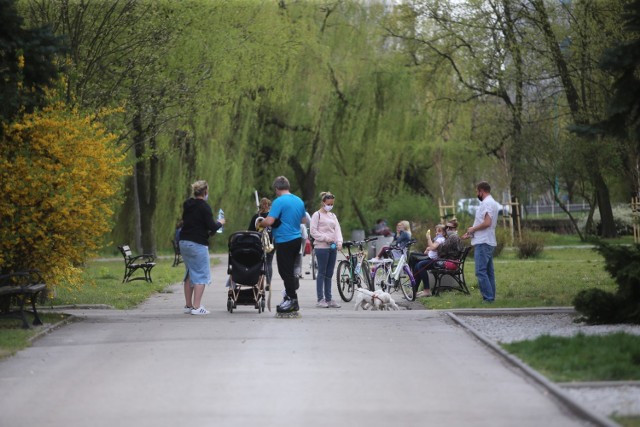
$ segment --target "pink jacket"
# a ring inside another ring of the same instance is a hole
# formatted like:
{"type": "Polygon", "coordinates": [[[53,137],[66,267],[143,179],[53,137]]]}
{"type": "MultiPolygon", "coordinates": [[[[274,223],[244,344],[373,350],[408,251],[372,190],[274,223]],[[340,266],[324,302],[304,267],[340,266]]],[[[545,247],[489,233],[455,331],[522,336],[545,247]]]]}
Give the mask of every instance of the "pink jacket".
{"type": "Polygon", "coordinates": [[[325,212],[315,211],[311,218],[310,229],[310,233],[314,240],[314,248],[329,248],[331,243],[342,244],[343,239],[339,222],[336,215],[330,212],[325,212]]]}

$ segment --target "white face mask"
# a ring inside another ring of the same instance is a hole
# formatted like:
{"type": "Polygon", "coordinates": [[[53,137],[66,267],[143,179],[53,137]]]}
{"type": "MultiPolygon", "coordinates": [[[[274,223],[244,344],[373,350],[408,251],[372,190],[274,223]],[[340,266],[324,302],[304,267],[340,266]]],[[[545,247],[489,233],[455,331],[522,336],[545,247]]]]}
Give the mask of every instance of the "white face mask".
{"type": "Polygon", "coordinates": [[[332,210],[333,206],[334,205],[325,205],[323,206],[325,210],[326,211],[328,212],[332,210]]]}
{"type": "Polygon", "coordinates": [[[207,201],[208,199],[208,193],[204,196],[204,200],[207,201]]]}

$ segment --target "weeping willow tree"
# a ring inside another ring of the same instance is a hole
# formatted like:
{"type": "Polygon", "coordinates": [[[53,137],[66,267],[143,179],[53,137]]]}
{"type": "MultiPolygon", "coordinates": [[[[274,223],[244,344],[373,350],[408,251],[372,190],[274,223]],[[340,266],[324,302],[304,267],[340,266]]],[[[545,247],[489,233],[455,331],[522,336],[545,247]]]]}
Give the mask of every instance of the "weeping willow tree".
{"type": "MultiPolygon", "coordinates": [[[[69,88],[71,98],[81,93],[81,104],[90,109],[104,104],[122,106],[124,121],[118,127],[124,146],[132,146],[132,161],[136,166],[135,180],[127,186],[128,202],[119,209],[118,224],[111,235],[116,242],[134,235],[146,246],[168,247],[183,200],[189,196],[189,184],[198,178],[209,181],[211,206],[225,210],[229,232],[244,228],[255,209],[253,191],[258,190],[260,195],[273,196],[271,183],[277,175],[287,175],[310,211],[316,209],[318,192],[328,189],[338,195],[340,217],[346,228],[368,228],[379,215],[392,221],[435,216],[433,198],[453,191],[470,151],[463,145],[468,139],[472,109],[445,101],[457,84],[436,56],[422,50],[419,62],[408,53],[406,45],[389,38],[383,24],[396,9],[382,3],[348,1],[320,2],[227,2],[223,1],[129,2],[101,2],[90,16],[106,16],[113,25],[103,41],[101,33],[78,41],[75,70],[92,71],[90,42],[104,42],[98,45],[116,47],[136,35],[137,46],[112,61],[114,53],[108,50],[100,57],[102,73],[69,75],[83,78],[69,88]],[[122,23],[109,13],[125,6],[131,28],[116,31],[122,23]]],[[[58,4],[28,0],[48,11],[58,4]]],[[[59,20],[60,14],[44,14],[59,20]]]]}
{"type": "MultiPolygon", "coordinates": [[[[188,184],[195,179],[207,179],[211,186],[211,205],[224,208],[228,221],[227,230],[243,229],[254,210],[253,190],[257,189],[261,195],[272,196],[271,184],[275,176],[284,174],[290,178],[294,191],[305,200],[310,211],[316,209],[318,192],[329,189],[340,199],[340,216],[346,227],[368,228],[377,216],[391,214],[392,220],[423,218],[432,207],[433,166],[432,151],[435,145],[459,134],[440,123],[452,120],[456,113],[438,114],[436,104],[424,101],[437,84],[424,78],[422,71],[407,66],[405,57],[385,37],[380,24],[390,10],[381,5],[346,1],[329,4],[311,3],[212,3],[203,9],[201,2],[194,2],[179,12],[189,24],[183,31],[180,46],[171,56],[172,67],[196,70],[198,93],[195,102],[189,105],[191,112],[174,133],[165,135],[172,156],[164,156],[161,198],[166,209],[156,223],[168,240],[183,199],[188,196],[188,184]]],[[[441,160],[441,171],[449,167],[441,160]]]]}
{"type": "Polygon", "coordinates": [[[368,228],[380,212],[385,210],[389,201],[398,196],[429,194],[425,171],[429,168],[428,151],[424,146],[424,121],[421,90],[411,70],[398,61],[395,47],[387,44],[379,24],[388,11],[381,5],[364,5],[354,2],[338,2],[329,6],[299,5],[299,9],[288,8],[287,16],[297,22],[304,20],[309,23],[304,53],[288,72],[286,80],[291,83],[287,97],[265,105],[262,113],[261,153],[276,159],[271,165],[282,170],[290,170],[296,185],[311,211],[317,208],[319,191],[330,190],[338,196],[341,217],[354,227],[368,228]]]}
{"type": "MultiPolygon", "coordinates": [[[[191,1],[180,5],[176,10],[188,24],[183,28],[180,46],[172,53],[169,65],[177,69],[194,70],[191,74],[192,85],[197,88],[197,95],[191,104],[181,107],[189,109],[172,134],[165,135],[174,156],[164,157],[162,181],[164,212],[157,225],[169,241],[176,218],[181,214],[181,204],[190,194],[189,184],[198,178],[208,180],[210,187],[210,202],[214,209],[222,208],[225,212],[228,230],[244,229],[255,208],[253,194],[254,188],[258,188],[255,171],[263,169],[254,141],[258,132],[260,110],[265,100],[282,98],[286,83],[283,78],[289,65],[294,59],[300,47],[296,28],[282,16],[278,7],[270,2],[210,2],[191,1]]],[[[265,182],[260,193],[265,194],[270,185],[265,182]]]]}

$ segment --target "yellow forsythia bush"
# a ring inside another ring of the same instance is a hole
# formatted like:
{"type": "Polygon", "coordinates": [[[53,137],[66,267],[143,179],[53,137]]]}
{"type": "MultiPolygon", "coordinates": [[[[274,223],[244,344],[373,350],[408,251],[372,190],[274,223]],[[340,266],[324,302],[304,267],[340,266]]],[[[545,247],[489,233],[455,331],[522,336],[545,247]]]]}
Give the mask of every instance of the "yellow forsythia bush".
{"type": "Polygon", "coordinates": [[[80,271],[76,268],[98,249],[103,237],[111,228],[112,207],[121,186],[121,178],[125,175],[124,156],[115,143],[115,136],[107,132],[102,124],[58,104],[35,113],[23,116],[20,121],[5,126],[0,148],[0,269],[3,273],[34,268],[39,268],[48,284],[57,285],[64,284],[79,285],[80,271]]]}

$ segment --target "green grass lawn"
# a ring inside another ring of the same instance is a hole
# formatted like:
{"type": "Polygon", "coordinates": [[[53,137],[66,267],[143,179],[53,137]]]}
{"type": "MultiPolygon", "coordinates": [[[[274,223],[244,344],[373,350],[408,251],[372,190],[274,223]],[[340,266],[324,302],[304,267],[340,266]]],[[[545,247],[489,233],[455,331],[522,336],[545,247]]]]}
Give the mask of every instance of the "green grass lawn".
{"type": "Polygon", "coordinates": [[[621,381],[640,380],[640,336],[623,333],[614,333],[606,335],[590,336],[582,334],[570,338],[566,337],[542,336],[537,339],[506,344],[501,344],[504,348],[553,381],[560,382],[583,381],[621,381]]]}
{"type": "Polygon", "coordinates": [[[640,416],[636,417],[623,417],[615,416],[611,418],[613,419],[617,422],[624,427],[640,427],[640,416]]]}
{"type": "MultiPolygon", "coordinates": [[[[589,336],[581,334],[574,337],[561,337],[543,336],[536,339],[506,344],[501,344],[504,349],[517,357],[552,381],[558,382],[609,381],[640,381],[640,336],[623,333],[615,333],[601,336],[589,336]]],[[[640,416],[627,417],[615,416],[613,420],[625,427],[640,427],[640,416]]]]}
{"type": "Polygon", "coordinates": [[[151,270],[152,284],[141,280],[122,283],[124,272],[124,264],[121,260],[95,261],[89,262],[84,270],[84,282],[81,289],[73,289],[63,286],[55,287],[55,298],[48,301],[46,305],[80,305],[95,304],[108,305],[118,309],[126,309],[134,307],[142,302],[154,293],[161,292],[170,285],[181,281],[184,274],[184,266],[172,267],[172,260],[168,259],[157,260],[157,265],[151,270]]]}
{"type": "MultiPolygon", "coordinates": [[[[545,249],[538,258],[523,260],[517,258],[515,251],[507,249],[493,261],[496,274],[496,301],[491,307],[539,307],[572,306],[573,297],[581,290],[595,287],[614,292],[616,288],[615,282],[604,269],[604,261],[601,255],[589,248],[577,248],[569,247],[560,249],[545,249]]],[[[465,262],[465,278],[472,295],[465,295],[456,291],[444,292],[439,296],[419,299],[427,308],[438,309],[468,308],[483,307],[474,272],[474,263],[472,253],[465,262]]]]}

